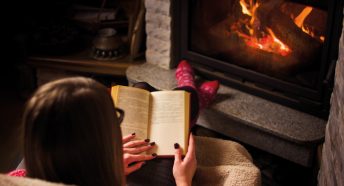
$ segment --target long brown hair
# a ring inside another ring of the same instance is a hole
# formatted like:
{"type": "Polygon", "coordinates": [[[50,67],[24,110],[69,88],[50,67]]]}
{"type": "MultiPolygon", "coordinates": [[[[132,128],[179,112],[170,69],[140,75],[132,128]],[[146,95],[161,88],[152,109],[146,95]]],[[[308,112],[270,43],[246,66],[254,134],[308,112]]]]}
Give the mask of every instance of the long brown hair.
{"type": "Polygon", "coordinates": [[[28,176],[55,182],[62,182],[67,184],[86,185],[124,185],[122,141],[122,136],[112,99],[107,90],[104,86],[89,78],[75,77],[55,81],[42,86],[37,90],[29,101],[24,114],[25,137],[24,150],[24,157],[28,176]]]}

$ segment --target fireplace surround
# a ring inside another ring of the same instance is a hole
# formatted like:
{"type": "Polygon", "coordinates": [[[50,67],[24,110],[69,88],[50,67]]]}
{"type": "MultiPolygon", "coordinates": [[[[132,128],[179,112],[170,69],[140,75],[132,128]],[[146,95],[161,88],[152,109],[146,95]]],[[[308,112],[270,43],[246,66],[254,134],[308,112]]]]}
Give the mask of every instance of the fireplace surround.
{"type": "MultiPolygon", "coordinates": [[[[309,167],[316,164],[316,154],[319,144],[323,143],[326,124],[326,120],[299,110],[272,101],[235,87],[222,82],[219,90],[219,94],[212,106],[201,113],[197,124],[204,127],[215,131],[238,141],[255,147],[301,165],[309,167]]],[[[159,89],[166,90],[174,88],[177,85],[174,77],[174,68],[180,57],[181,48],[176,44],[183,42],[179,37],[182,33],[178,30],[176,31],[177,21],[181,19],[181,14],[174,14],[180,10],[180,1],[162,0],[145,0],[146,14],[146,28],[147,38],[146,61],[148,62],[138,66],[133,66],[129,67],[126,73],[129,83],[134,83],[140,81],[145,81],[159,89]]],[[[337,17],[341,18],[342,8],[337,7],[339,11],[337,17]]],[[[334,68],[336,63],[331,63],[329,68],[334,68]]],[[[259,85],[263,90],[266,86],[259,85]]],[[[338,6],[342,6],[341,1],[338,6]]],[[[196,62],[189,58],[188,58],[192,62],[196,62]]],[[[197,74],[200,74],[200,69],[197,74]]]]}
{"type": "Polygon", "coordinates": [[[329,112],[329,101],[332,90],[335,65],[338,54],[338,45],[341,29],[343,2],[338,0],[332,1],[280,1],[263,0],[259,1],[245,0],[226,0],[222,1],[190,0],[186,1],[178,0],[172,2],[173,45],[173,67],[182,59],[187,59],[193,64],[200,74],[206,77],[220,79],[224,84],[264,98],[326,119],[329,112]]]}

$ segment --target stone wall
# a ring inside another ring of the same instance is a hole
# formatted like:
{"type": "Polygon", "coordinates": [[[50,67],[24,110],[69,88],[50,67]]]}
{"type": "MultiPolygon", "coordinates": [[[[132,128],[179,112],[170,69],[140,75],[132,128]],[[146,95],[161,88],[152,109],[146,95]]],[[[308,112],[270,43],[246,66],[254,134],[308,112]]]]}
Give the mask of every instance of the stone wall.
{"type": "Polygon", "coordinates": [[[331,107],[329,119],[327,125],[325,136],[325,142],[323,148],[322,155],[322,159],[321,166],[318,178],[318,185],[323,186],[330,186],[334,185],[343,186],[344,184],[344,20],[343,23],[343,29],[341,38],[339,46],[339,58],[337,62],[336,68],[335,83],[334,88],[331,99],[331,107]]]}
{"type": "Polygon", "coordinates": [[[156,65],[165,69],[170,69],[171,55],[171,21],[170,0],[145,0],[146,14],[146,23],[147,43],[146,58],[147,62],[156,65]]]}

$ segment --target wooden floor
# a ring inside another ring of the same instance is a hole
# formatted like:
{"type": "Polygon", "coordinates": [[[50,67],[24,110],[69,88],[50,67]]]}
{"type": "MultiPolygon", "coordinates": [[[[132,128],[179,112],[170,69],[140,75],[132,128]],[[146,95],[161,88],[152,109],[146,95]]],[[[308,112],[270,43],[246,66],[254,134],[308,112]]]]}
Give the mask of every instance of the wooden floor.
{"type": "Polygon", "coordinates": [[[21,98],[17,92],[13,90],[8,89],[6,90],[0,90],[0,173],[5,173],[9,171],[14,169],[17,165],[22,156],[22,151],[23,139],[22,141],[23,133],[21,119],[25,102],[25,99],[21,98]]]}

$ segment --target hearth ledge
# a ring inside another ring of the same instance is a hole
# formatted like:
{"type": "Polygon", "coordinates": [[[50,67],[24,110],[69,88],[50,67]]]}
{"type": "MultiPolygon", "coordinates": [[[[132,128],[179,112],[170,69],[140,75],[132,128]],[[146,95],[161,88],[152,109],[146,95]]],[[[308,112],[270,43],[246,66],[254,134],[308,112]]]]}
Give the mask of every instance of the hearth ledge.
{"type": "MultiPolygon", "coordinates": [[[[199,125],[230,137],[241,142],[254,146],[260,149],[305,166],[312,166],[315,153],[318,144],[324,140],[326,121],[311,115],[284,106],[240,91],[221,84],[218,95],[212,105],[201,113],[197,123],[199,125]]],[[[126,72],[127,78],[130,84],[137,82],[144,81],[161,90],[168,90],[173,89],[176,85],[176,81],[174,75],[175,69],[167,70],[148,63],[140,65],[134,65],[129,67],[126,72]]]]}

